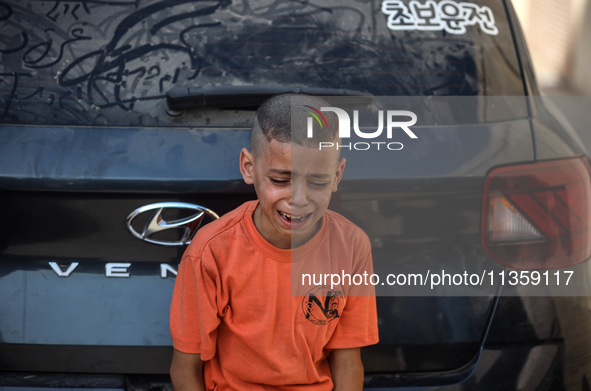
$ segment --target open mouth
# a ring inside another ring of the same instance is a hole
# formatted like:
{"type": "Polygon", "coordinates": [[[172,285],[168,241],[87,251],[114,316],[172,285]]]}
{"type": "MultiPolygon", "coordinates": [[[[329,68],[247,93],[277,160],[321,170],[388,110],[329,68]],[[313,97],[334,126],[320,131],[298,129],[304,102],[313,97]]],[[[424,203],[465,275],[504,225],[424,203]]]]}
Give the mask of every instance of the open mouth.
{"type": "Polygon", "coordinates": [[[298,216],[289,214],[279,211],[280,216],[284,219],[291,222],[297,223],[305,221],[311,214],[312,213],[308,214],[300,215],[298,216]]]}

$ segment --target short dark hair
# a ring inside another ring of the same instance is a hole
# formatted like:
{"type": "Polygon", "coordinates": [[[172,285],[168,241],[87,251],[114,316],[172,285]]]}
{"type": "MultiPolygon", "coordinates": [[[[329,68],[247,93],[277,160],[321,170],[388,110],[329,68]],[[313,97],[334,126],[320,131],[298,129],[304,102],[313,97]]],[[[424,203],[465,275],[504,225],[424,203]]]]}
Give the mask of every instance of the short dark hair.
{"type": "Polygon", "coordinates": [[[250,143],[252,153],[256,154],[262,151],[266,143],[275,140],[282,143],[293,142],[300,145],[316,147],[319,142],[332,142],[336,140],[338,135],[338,117],[332,112],[322,112],[322,117],[317,114],[311,107],[319,111],[321,107],[330,107],[331,105],[325,100],[316,96],[302,93],[283,93],[269,98],[260,105],[256,112],[252,127],[250,143]],[[312,120],[313,138],[307,138],[308,118],[313,118],[310,112],[314,112],[319,119],[312,120]]]}

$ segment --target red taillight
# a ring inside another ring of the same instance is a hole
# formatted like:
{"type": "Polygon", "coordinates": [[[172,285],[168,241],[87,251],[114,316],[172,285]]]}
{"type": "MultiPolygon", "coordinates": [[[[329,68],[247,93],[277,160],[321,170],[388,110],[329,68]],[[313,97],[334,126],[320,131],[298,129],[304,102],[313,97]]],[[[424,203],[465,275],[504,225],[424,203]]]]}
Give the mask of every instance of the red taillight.
{"type": "Polygon", "coordinates": [[[481,232],[483,245],[488,254],[498,262],[505,266],[516,269],[543,269],[563,267],[582,262],[591,256],[591,167],[587,158],[573,158],[494,168],[485,179],[481,232]]]}

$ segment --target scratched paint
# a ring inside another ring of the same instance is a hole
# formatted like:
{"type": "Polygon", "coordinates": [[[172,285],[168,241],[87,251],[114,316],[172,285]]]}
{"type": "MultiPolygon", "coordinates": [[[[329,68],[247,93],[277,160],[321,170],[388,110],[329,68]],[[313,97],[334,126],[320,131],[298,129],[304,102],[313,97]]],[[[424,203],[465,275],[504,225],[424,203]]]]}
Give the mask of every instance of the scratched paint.
{"type": "Polygon", "coordinates": [[[165,112],[166,92],[175,86],[229,85],[273,85],[345,88],[381,95],[511,95],[521,91],[511,91],[512,80],[496,81],[493,70],[500,67],[518,68],[503,9],[496,0],[480,0],[494,13],[499,35],[480,34],[475,28],[458,37],[443,31],[392,31],[380,2],[348,0],[343,1],[221,0],[201,1],[187,0],[6,0],[0,2],[0,123],[13,123],[63,125],[131,126],[248,126],[253,112],[211,110],[191,111],[184,119],[170,119],[165,112]],[[501,94],[496,89],[496,84],[505,89],[501,94]]]}

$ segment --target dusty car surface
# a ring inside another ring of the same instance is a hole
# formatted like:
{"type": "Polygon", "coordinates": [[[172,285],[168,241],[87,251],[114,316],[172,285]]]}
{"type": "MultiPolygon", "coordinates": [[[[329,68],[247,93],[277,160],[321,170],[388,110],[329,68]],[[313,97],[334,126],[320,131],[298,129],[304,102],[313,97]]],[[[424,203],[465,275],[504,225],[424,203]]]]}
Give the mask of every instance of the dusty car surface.
{"type": "Polygon", "coordinates": [[[288,90],[334,97],[373,99],[385,108],[411,111],[418,117],[411,130],[415,138],[398,128],[390,137],[384,132],[374,144],[358,135],[342,153],[350,159],[342,185],[330,205],[365,230],[372,241],[375,274],[388,283],[377,285],[380,344],[362,349],[367,389],[420,387],[448,390],[587,390],[591,373],[591,311],[588,272],[591,170],[578,138],[546,108],[539,93],[518,21],[509,0],[343,1],[176,1],[162,0],[62,1],[11,0],[0,2],[0,181],[3,220],[0,251],[0,388],[10,390],[24,388],[145,389],[170,386],[167,375],[172,351],[167,318],[177,267],[184,249],[198,228],[255,196],[253,190],[243,183],[238,168],[239,150],[247,144],[254,111],[264,98],[288,90]],[[402,283],[401,277],[419,279],[426,284],[402,283]]]}

